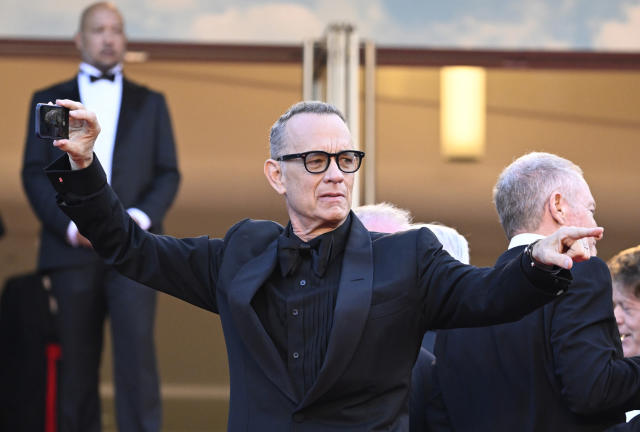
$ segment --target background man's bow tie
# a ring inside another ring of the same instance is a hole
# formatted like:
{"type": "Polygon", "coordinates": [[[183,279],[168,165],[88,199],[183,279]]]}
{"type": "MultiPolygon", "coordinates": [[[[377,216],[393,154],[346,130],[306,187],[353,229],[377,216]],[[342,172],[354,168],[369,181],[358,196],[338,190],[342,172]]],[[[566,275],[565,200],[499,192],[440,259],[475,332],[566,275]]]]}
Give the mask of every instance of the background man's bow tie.
{"type": "Polygon", "coordinates": [[[93,82],[103,79],[113,82],[115,78],[115,74],[110,73],[106,73],[98,76],[96,76],[90,75],[90,82],[94,83],[93,82]]]}

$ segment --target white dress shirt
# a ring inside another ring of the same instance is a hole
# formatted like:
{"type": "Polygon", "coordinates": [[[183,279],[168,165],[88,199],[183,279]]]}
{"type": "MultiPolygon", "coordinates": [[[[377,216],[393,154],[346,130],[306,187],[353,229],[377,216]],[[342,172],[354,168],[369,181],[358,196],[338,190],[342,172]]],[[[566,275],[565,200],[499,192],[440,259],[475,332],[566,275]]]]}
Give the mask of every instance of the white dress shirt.
{"type": "Polygon", "coordinates": [[[511,238],[508,248],[509,249],[520,246],[525,246],[530,244],[537,240],[544,238],[545,236],[539,234],[529,233],[522,233],[518,234],[511,238]]]}

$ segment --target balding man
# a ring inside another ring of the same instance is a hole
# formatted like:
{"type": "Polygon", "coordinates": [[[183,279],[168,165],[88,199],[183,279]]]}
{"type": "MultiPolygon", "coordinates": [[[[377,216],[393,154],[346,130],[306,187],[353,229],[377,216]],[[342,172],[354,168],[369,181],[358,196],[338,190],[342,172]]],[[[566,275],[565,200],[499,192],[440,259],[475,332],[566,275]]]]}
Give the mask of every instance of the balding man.
{"type": "MultiPolygon", "coordinates": [[[[159,431],[161,426],[161,407],[153,337],[156,296],[154,291],[122,276],[100,260],[85,237],[81,235],[75,225],[58,207],[42,169],[63,153],[34,135],[33,108],[28,129],[22,176],[27,196],[42,226],[38,266],[41,271],[51,272],[54,292],[59,304],[60,334],[63,349],[60,383],[60,431],[99,431],[101,418],[98,390],[98,376],[105,319],[108,314],[113,344],[117,425],[119,431],[159,431]]],[[[75,40],[82,59],[78,74],[70,80],[36,92],[31,105],[63,98],[80,100],[101,117],[102,132],[95,144],[95,150],[106,172],[106,178],[140,228],[153,233],[161,232],[163,219],[177,192],[179,177],[171,123],[164,96],[125,79],[122,71],[126,45],[122,14],[110,3],[96,3],[83,10],[75,40]]]]}

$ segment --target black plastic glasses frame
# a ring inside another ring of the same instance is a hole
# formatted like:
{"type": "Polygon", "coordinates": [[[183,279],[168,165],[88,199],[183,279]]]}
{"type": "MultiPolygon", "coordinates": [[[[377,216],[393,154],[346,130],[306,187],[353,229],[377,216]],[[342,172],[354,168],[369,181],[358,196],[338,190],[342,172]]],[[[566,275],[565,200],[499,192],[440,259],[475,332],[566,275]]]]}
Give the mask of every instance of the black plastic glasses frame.
{"type": "Polygon", "coordinates": [[[299,158],[303,160],[304,167],[309,173],[316,174],[325,172],[330,167],[331,157],[334,157],[339,170],[345,173],[355,173],[360,167],[365,154],[364,152],[356,150],[346,150],[335,153],[330,153],[322,151],[311,151],[300,153],[283,155],[274,159],[277,161],[288,161],[299,158]],[[310,169],[307,164],[307,157],[313,154],[320,154],[326,157],[326,163],[324,168],[314,171],[310,169]],[[353,169],[345,169],[341,164],[341,156],[345,154],[351,154],[357,161],[357,166],[353,169]]]}

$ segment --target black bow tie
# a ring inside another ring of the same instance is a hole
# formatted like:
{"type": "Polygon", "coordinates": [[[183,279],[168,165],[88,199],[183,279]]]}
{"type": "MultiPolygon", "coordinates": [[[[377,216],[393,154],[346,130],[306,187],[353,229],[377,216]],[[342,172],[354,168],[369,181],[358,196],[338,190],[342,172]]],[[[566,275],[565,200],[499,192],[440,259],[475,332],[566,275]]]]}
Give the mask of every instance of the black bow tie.
{"type": "Polygon", "coordinates": [[[329,261],[333,241],[333,237],[329,236],[321,240],[319,246],[315,248],[299,239],[282,236],[280,237],[278,246],[279,252],[278,254],[283,277],[295,271],[302,260],[306,257],[311,256],[313,271],[318,277],[322,277],[326,271],[329,261]]]}
{"type": "Polygon", "coordinates": [[[115,74],[111,73],[105,73],[99,76],[89,75],[90,81],[92,83],[99,80],[104,79],[113,82],[115,79],[115,74]]]}

